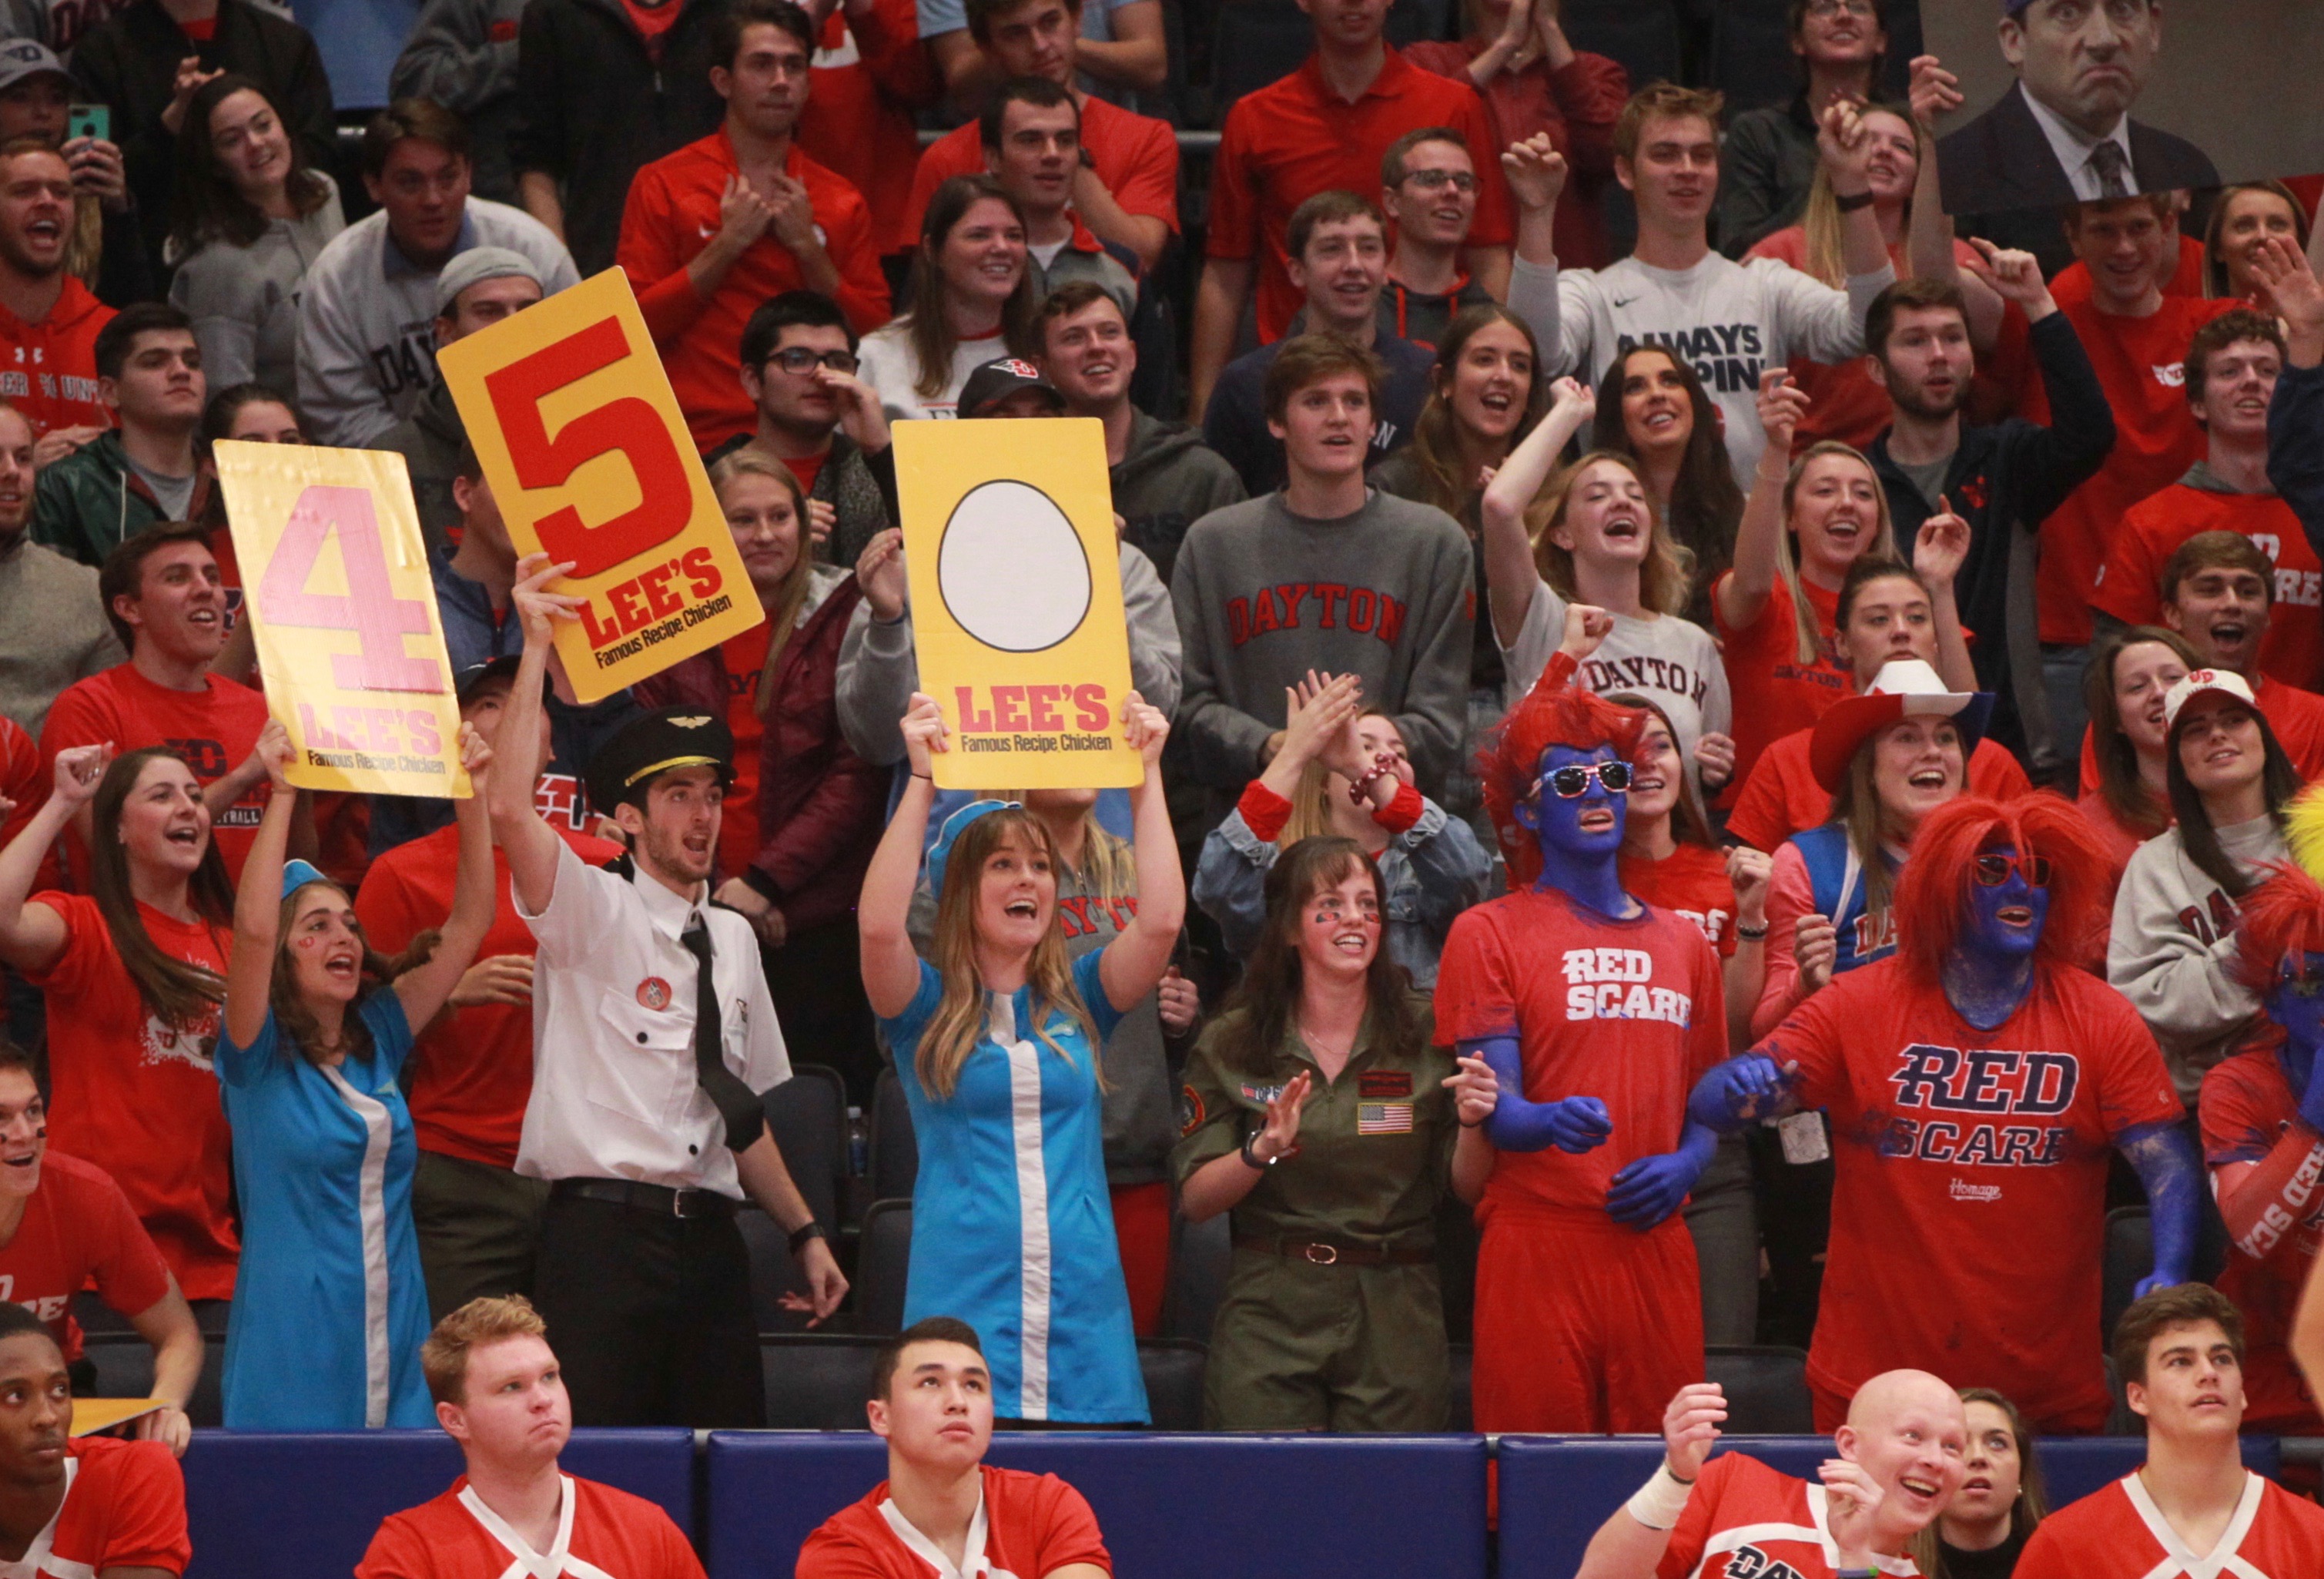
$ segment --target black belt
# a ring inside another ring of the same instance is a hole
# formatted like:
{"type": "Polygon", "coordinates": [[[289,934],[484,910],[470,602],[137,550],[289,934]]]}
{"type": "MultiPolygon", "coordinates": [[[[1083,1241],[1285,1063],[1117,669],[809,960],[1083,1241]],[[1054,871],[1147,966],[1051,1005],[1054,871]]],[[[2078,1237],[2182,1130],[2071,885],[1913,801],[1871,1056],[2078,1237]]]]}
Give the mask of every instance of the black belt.
{"type": "Polygon", "coordinates": [[[1253,1236],[1236,1236],[1232,1242],[1234,1248],[1257,1251],[1316,1265],[1376,1266],[1427,1264],[1436,1260],[1434,1249],[1401,1249],[1253,1236]]]}
{"type": "Polygon", "coordinates": [[[567,1178],[552,1183],[551,1199],[576,1199],[620,1205],[659,1216],[684,1219],[731,1217],[739,1208],[739,1202],[719,1192],[698,1188],[676,1188],[644,1182],[599,1178],[567,1178]]]}

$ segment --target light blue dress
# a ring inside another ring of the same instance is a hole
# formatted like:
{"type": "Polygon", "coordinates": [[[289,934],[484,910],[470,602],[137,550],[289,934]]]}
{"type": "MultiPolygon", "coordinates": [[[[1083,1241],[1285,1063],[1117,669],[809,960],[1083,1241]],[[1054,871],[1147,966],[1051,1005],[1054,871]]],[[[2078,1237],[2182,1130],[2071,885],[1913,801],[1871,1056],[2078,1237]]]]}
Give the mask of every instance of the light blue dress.
{"type": "MultiPolygon", "coordinates": [[[[1002,1417],[1084,1423],[1143,1423],[1148,1412],[1113,1222],[1102,1151],[1102,1102],[1094,1054],[1085,1033],[1062,1012],[1050,1019],[1050,1037],[1073,1055],[1065,1058],[1030,1034],[1028,990],[990,1000],[991,1019],[963,1066],[952,1098],[939,1103],[921,1085],[914,1067],[917,1046],[942,998],[942,978],[923,960],[918,990],[900,1015],[881,1021],[916,1128],[919,1157],[904,1322],[949,1315],[976,1329],[991,1374],[995,1413],[1002,1417]]],[[[1073,962],[1073,977],[1102,1041],[1119,1022],[1099,977],[1102,952],[1093,951],[1073,962]]]]}
{"type": "Polygon", "coordinates": [[[397,1081],[413,1037],[394,991],[373,991],[356,1008],[373,1040],[369,1054],[334,1069],[316,1067],[280,1036],[272,1010],[252,1047],[241,1048],[222,1032],[213,1054],[229,1123],[244,1241],[225,1357],[224,1424],[236,1429],[314,1430],[430,1426],[434,1417],[420,1367],[420,1350],[430,1328],[410,1199],[417,1151],[411,1119],[397,1081]]]}

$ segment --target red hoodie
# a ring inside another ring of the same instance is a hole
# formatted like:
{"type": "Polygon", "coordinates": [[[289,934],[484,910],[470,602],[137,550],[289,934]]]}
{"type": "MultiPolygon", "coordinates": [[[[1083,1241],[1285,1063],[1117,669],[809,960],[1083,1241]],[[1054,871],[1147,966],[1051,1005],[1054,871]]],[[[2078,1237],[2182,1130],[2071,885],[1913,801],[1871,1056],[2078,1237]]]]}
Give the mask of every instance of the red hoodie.
{"type": "Polygon", "coordinates": [[[115,309],[101,303],[76,277],[64,274],[62,292],[43,320],[28,324],[0,304],[0,394],[24,412],[37,438],[57,428],[85,425],[112,428],[112,412],[98,398],[94,342],[99,331],[115,315],[115,309]]]}

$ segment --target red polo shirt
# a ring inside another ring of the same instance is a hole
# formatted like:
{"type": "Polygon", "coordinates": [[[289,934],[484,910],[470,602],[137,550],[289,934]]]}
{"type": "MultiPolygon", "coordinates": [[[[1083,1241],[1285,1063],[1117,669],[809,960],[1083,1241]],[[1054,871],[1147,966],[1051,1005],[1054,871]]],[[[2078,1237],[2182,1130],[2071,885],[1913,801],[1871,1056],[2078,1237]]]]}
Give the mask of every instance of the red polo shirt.
{"type": "Polygon", "coordinates": [[[1206,251],[1209,257],[1256,261],[1258,334],[1262,344],[1281,337],[1303,302],[1287,272],[1287,228],[1291,214],[1304,199],[1323,190],[1342,189],[1370,197],[1379,191],[1381,159],[1389,144],[1416,126],[1442,125],[1462,132],[1481,178],[1469,245],[1506,246],[1513,240],[1512,209],[1487,111],[1471,86],[1419,69],[1391,48],[1370,88],[1351,105],[1328,89],[1313,56],[1291,75],[1238,99],[1228,114],[1213,171],[1206,251]]]}
{"type": "MultiPolygon", "coordinates": [[[[1166,122],[1129,112],[1093,96],[1082,105],[1081,137],[1098,177],[1127,213],[1162,219],[1174,233],[1178,229],[1176,190],[1178,154],[1175,134],[1166,122]]],[[[903,220],[891,241],[890,251],[917,248],[925,211],[936,189],[947,179],[986,172],[979,124],[973,121],[947,134],[921,153],[903,220]]]]}
{"type": "MultiPolygon", "coordinates": [[[[755,428],[755,411],[738,382],[738,341],[751,312],[771,297],[807,285],[796,257],[769,232],[748,248],[707,300],[697,295],[685,269],[718,232],[722,193],[740,170],[724,125],[718,131],[639,170],[628,194],[616,261],[629,277],[696,444],[706,449],[755,428]]],[[[842,279],[835,300],[859,335],[878,327],[890,317],[890,302],[868,206],[854,187],[792,145],[784,173],[807,189],[817,228],[842,279]]]]}

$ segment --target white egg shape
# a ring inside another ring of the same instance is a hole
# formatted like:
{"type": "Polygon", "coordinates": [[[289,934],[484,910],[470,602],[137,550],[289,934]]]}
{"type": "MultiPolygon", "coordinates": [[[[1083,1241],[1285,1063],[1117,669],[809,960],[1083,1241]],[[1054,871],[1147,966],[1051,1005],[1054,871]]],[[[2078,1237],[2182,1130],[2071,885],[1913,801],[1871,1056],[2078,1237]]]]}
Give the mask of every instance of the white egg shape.
{"type": "Polygon", "coordinates": [[[990,648],[1010,652],[1035,652],[1054,647],[1074,633],[1089,612],[1093,596],[1092,568],[1081,538],[1059,506],[1041,490],[1017,480],[998,480],[981,484],[960,499],[945,526],[936,559],[938,586],[946,611],[964,631],[990,648]]]}

